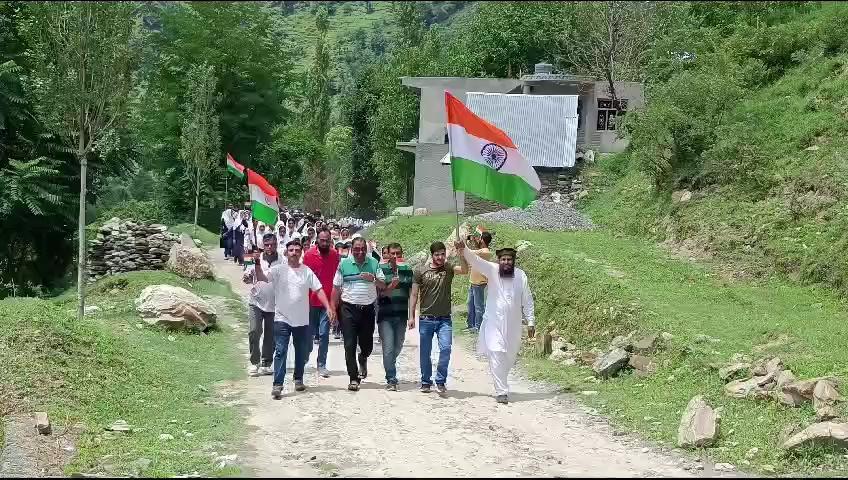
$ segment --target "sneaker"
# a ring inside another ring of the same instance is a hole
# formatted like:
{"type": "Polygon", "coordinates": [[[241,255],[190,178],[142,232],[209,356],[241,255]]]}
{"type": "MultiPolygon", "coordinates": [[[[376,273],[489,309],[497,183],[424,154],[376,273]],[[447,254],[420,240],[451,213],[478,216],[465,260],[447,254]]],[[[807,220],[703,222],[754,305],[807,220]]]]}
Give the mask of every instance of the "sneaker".
{"type": "Polygon", "coordinates": [[[317,337],[313,339],[313,341],[314,345],[318,345],[320,341],[321,340],[317,337]]]}
{"type": "Polygon", "coordinates": [[[396,384],[387,384],[385,388],[386,388],[387,391],[398,391],[398,388],[396,384]]]}
{"type": "Polygon", "coordinates": [[[500,404],[508,404],[508,396],[506,395],[497,395],[496,398],[496,402],[500,404]]]}
{"type": "Polygon", "coordinates": [[[329,370],[323,367],[319,367],[318,369],[318,373],[321,377],[325,378],[329,378],[331,376],[329,370]]]}
{"type": "Polygon", "coordinates": [[[262,376],[269,376],[274,374],[274,371],[272,367],[268,366],[263,366],[265,367],[260,367],[258,371],[258,374],[262,376]]]}
{"type": "Polygon", "coordinates": [[[360,387],[360,384],[357,382],[350,382],[348,386],[348,390],[353,391],[358,391],[360,387]]]}
{"type": "Polygon", "coordinates": [[[282,395],[283,386],[281,385],[276,385],[272,387],[272,390],[271,395],[272,399],[278,400],[281,399],[282,395]]]}
{"type": "Polygon", "coordinates": [[[440,384],[436,386],[437,393],[441,395],[446,394],[447,392],[446,386],[444,384],[440,384]]]}
{"type": "Polygon", "coordinates": [[[420,388],[420,392],[423,393],[431,393],[431,386],[428,384],[422,384],[420,388]]]}
{"type": "Polygon", "coordinates": [[[255,377],[259,376],[259,369],[258,365],[250,365],[248,368],[248,375],[251,377],[255,377]]]}
{"type": "Polygon", "coordinates": [[[335,333],[334,335],[334,339],[339,339],[341,338],[341,334],[339,333],[335,333]]]}
{"type": "Polygon", "coordinates": [[[306,387],[303,382],[298,380],[299,381],[295,381],[295,390],[299,392],[305,391],[306,389],[306,387]]]}

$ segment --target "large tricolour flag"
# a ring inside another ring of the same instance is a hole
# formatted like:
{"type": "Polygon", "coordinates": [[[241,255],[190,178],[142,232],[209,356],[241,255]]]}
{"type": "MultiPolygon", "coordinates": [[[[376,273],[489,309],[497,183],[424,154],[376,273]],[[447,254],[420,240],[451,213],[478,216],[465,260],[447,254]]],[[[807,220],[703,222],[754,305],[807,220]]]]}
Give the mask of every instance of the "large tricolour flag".
{"type": "Polygon", "coordinates": [[[466,192],[508,206],[526,207],[535,199],[541,187],[540,181],[535,171],[506,134],[494,125],[475,114],[453,95],[446,91],[445,96],[446,103],[450,161],[454,190],[466,192]]]}
{"type": "Polygon", "coordinates": [[[237,162],[235,160],[231,155],[232,154],[227,153],[226,158],[227,164],[227,168],[229,172],[240,178],[244,178],[245,174],[244,173],[245,167],[237,162]]]}
{"type": "Polygon", "coordinates": [[[257,220],[269,225],[273,225],[277,222],[279,213],[278,200],[278,194],[275,188],[268,183],[266,179],[254,171],[247,169],[248,184],[251,201],[253,217],[257,220]]]}

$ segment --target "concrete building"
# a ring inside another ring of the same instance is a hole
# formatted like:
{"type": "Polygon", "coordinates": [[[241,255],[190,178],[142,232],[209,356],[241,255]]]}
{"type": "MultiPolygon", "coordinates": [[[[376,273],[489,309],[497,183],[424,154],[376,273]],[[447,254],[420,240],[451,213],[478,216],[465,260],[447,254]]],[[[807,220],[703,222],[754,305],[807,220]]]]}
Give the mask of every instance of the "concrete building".
{"type": "MultiPolygon", "coordinates": [[[[448,152],[444,99],[444,91],[447,90],[468,105],[468,92],[536,95],[573,95],[577,97],[577,121],[576,148],[601,153],[620,152],[627,146],[626,140],[618,137],[615,124],[617,117],[644,104],[642,84],[630,82],[616,82],[615,87],[618,100],[615,105],[610,99],[607,83],[591,77],[554,74],[550,64],[537,64],[535,73],[518,79],[470,78],[454,77],[401,77],[402,84],[417,89],[420,100],[419,132],[417,138],[396,143],[399,149],[414,154],[413,208],[426,208],[433,212],[456,211],[450,177],[450,168],[438,162],[448,152]]],[[[543,184],[541,196],[553,192],[573,165],[567,165],[567,155],[560,162],[545,161],[544,166],[533,164],[543,184]]],[[[457,192],[457,205],[460,212],[471,214],[498,209],[498,205],[457,192]]]]}

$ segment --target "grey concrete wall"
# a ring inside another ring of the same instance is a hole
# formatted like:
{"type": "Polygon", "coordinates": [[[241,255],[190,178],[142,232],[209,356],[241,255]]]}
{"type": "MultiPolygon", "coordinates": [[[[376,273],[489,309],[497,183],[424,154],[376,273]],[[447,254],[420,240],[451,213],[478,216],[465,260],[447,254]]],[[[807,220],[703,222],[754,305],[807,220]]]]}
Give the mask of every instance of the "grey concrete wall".
{"type": "MultiPolygon", "coordinates": [[[[448,151],[448,145],[439,143],[419,143],[416,149],[414,194],[413,203],[413,208],[427,208],[433,213],[456,212],[452,187],[450,166],[440,164],[440,161],[448,151]]],[[[463,192],[457,192],[457,201],[460,211],[463,211],[465,204],[465,197],[463,192]]]]}

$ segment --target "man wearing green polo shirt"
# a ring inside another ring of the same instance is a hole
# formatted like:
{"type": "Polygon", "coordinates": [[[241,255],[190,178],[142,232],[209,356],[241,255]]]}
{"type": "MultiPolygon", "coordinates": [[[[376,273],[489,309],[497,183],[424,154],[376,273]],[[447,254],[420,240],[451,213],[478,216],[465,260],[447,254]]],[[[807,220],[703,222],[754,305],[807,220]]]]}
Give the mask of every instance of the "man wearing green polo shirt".
{"type": "Polygon", "coordinates": [[[382,349],[383,362],[387,382],[386,389],[390,391],[397,391],[398,380],[397,376],[396,361],[401,351],[405,338],[408,318],[409,296],[413,279],[413,270],[402,261],[403,252],[401,245],[397,243],[391,243],[386,247],[388,255],[387,262],[380,264],[377,274],[378,285],[385,285],[380,291],[377,323],[382,349]]]}
{"type": "Polygon", "coordinates": [[[367,360],[373,350],[373,334],[375,327],[375,314],[374,305],[377,299],[377,287],[379,281],[376,277],[379,265],[378,261],[367,254],[368,248],[364,238],[358,237],[351,241],[351,256],[341,260],[334,279],[334,306],[340,309],[340,319],[347,369],[350,379],[348,390],[358,391],[362,379],[367,378],[367,360]],[[361,351],[357,359],[357,345],[361,351]]]}

